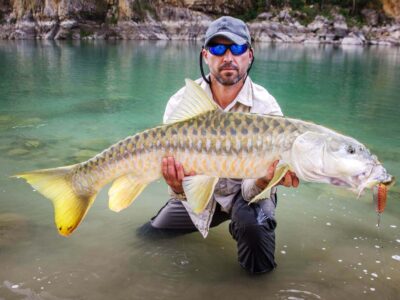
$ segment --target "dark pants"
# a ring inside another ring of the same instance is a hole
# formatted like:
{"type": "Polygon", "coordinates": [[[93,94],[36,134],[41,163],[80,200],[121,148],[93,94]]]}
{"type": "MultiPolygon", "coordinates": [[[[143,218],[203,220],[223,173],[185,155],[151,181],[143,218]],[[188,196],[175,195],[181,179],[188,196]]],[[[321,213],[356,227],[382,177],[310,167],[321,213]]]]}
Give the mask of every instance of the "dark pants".
{"type": "MultiPolygon", "coordinates": [[[[274,256],[275,248],[275,228],[277,224],[275,218],[275,209],[277,201],[276,193],[272,199],[263,200],[256,203],[250,204],[243,199],[240,190],[235,197],[230,215],[222,211],[218,203],[210,226],[214,227],[227,220],[232,219],[228,229],[234,240],[237,240],[238,258],[239,264],[246,270],[252,274],[269,272],[276,267],[274,256]]],[[[151,221],[151,227],[158,229],[165,229],[186,232],[196,231],[197,230],[180,200],[171,199],[166,204],[151,221]]]]}

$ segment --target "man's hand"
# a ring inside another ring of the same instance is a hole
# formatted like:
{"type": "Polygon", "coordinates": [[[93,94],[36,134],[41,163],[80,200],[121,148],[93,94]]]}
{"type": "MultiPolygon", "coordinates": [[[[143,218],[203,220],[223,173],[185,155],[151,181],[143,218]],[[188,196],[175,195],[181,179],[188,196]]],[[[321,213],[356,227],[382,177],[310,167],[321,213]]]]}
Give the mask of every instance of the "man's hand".
{"type": "MultiPolygon", "coordinates": [[[[267,175],[256,180],[256,185],[261,189],[265,189],[273,177],[278,163],[279,163],[279,160],[277,160],[273,162],[271,166],[269,166],[267,171],[267,175]]],[[[278,184],[278,185],[282,185],[286,187],[294,187],[296,188],[299,184],[299,180],[295,173],[290,171],[288,171],[278,184]]]]}
{"type": "Polygon", "coordinates": [[[174,157],[168,156],[170,157],[164,157],[162,160],[162,173],[164,178],[166,182],[176,194],[180,194],[184,192],[182,185],[182,181],[185,176],[192,176],[196,174],[194,172],[186,173],[181,163],[175,161],[174,157]]]}

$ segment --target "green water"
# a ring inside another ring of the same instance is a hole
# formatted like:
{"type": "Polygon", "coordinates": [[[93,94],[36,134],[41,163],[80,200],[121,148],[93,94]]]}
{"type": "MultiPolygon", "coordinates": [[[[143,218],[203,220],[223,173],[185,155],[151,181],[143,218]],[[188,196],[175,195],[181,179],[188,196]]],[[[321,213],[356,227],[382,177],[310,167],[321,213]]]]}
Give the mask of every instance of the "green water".
{"type": "MultiPolygon", "coordinates": [[[[200,45],[183,42],[121,42],[115,43],[93,42],[11,42],[0,41],[0,299],[204,299],[250,299],[399,299],[400,262],[392,257],[400,256],[400,189],[396,186],[390,191],[386,210],[378,230],[370,192],[359,199],[349,192],[330,186],[302,183],[298,189],[279,188],[279,196],[276,258],[279,267],[272,273],[264,276],[250,277],[236,263],[236,246],[229,234],[225,223],[213,229],[205,241],[198,232],[174,238],[152,236],[137,229],[151,218],[166,201],[166,185],[161,181],[152,184],[131,207],[118,214],[107,209],[107,190],[103,190],[79,229],[69,238],[60,237],[55,229],[51,204],[22,181],[8,178],[19,171],[65,165],[83,160],[128,135],[160,123],[167,99],[183,84],[184,77],[199,78],[197,62],[200,45]]],[[[251,74],[254,81],[266,87],[277,99],[286,115],[314,121],[348,134],[365,143],[383,162],[391,174],[400,179],[400,109],[398,104],[400,92],[400,48],[343,48],[265,44],[255,46],[256,61],[251,74]]]]}

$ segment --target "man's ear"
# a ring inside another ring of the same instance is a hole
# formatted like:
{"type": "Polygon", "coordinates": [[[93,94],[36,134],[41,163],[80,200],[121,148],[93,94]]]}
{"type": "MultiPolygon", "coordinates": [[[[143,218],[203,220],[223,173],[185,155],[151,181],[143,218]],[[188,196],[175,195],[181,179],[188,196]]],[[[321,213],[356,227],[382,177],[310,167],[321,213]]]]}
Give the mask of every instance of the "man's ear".
{"type": "Polygon", "coordinates": [[[208,65],[208,51],[204,48],[202,48],[202,54],[204,62],[208,65]]]}
{"type": "Polygon", "coordinates": [[[249,54],[250,62],[254,59],[254,55],[253,50],[251,47],[249,50],[249,54]]]}

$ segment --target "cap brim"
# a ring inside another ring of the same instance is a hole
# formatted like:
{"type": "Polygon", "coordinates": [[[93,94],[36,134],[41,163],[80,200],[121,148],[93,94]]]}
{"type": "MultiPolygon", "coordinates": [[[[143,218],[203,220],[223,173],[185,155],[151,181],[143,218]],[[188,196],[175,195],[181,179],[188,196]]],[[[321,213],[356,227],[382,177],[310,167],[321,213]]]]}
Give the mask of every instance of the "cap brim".
{"type": "Polygon", "coordinates": [[[218,32],[213,35],[212,35],[206,40],[205,41],[204,45],[207,46],[211,40],[217,37],[223,37],[228,39],[234,43],[240,45],[242,45],[247,43],[249,42],[245,39],[237,35],[230,32],[220,32],[222,31],[218,32]]]}

